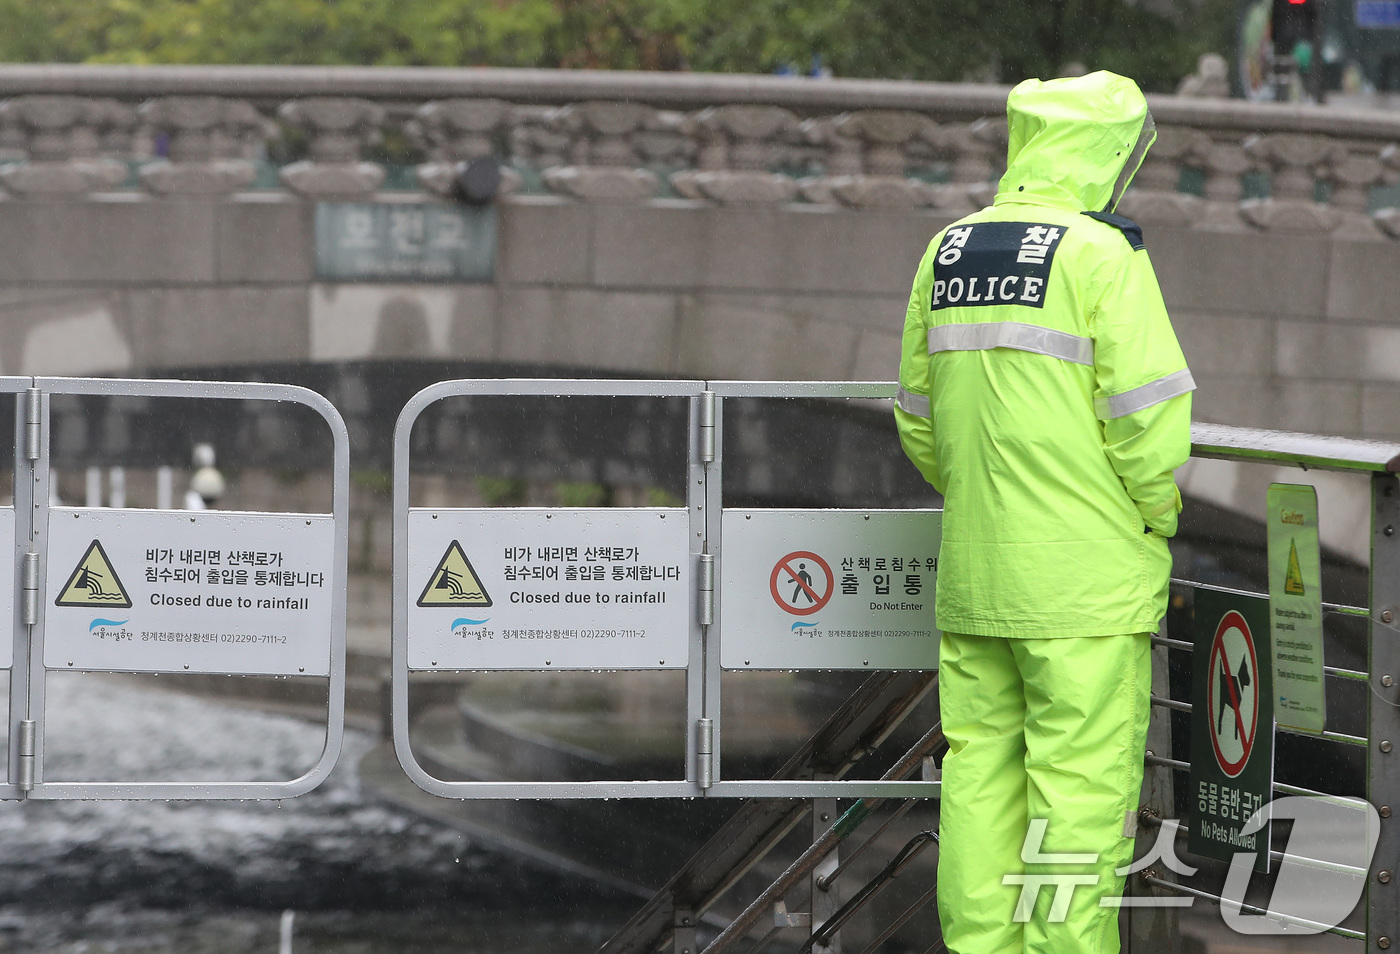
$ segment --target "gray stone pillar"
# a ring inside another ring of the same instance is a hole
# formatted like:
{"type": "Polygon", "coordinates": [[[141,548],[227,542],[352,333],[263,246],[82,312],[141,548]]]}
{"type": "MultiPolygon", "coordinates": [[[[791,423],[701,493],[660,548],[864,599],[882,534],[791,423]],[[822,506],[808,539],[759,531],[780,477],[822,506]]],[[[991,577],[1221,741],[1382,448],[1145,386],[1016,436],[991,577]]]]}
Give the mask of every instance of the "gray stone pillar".
{"type": "Polygon", "coordinates": [[[386,170],[378,164],[359,161],[360,147],[379,141],[385,110],[370,101],[347,97],[313,97],[289,101],[277,110],[280,118],[305,132],[309,139],[309,159],[290,164],[281,170],[280,177],[284,185],[293,192],[312,199],[361,198],[372,194],[383,182],[386,170]]]}
{"type": "Polygon", "coordinates": [[[1250,137],[1244,144],[1245,150],[1272,172],[1270,198],[1249,200],[1241,204],[1241,213],[1248,222],[1262,229],[1307,232],[1327,232],[1339,225],[1341,218],[1336,209],[1315,200],[1318,172],[1328,166],[1339,146],[1325,136],[1284,133],[1250,137]]]}
{"type": "Polygon", "coordinates": [[[18,195],[36,198],[78,197],[90,192],[115,187],[127,178],[127,168],[124,163],[102,158],[99,154],[104,133],[110,129],[129,130],[135,123],[133,110],[114,101],[65,96],[34,96],[19,97],[0,105],[0,116],[5,124],[14,129],[27,157],[24,162],[0,168],[0,180],[6,189],[18,195]]]}
{"type": "Polygon", "coordinates": [[[543,180],[552,191],[587,200],[636,200],[655,195],[661,183],[656,174],[638,166],[638,153],[630,138],[645,129],[654,110],[643,104],[628,102],[591,101],[563,107],[553,113],[549,123],[551,128],[570,136],[573,165],[544,169],[543,180]]]}
{"type": "Polygon", "coordinates": [[[689,198],[710,200],[724,204],[768,204],[791,201],[799,191],[796,179],[771,172],[783,157],[784,147],[801,134],[801,124],[791,111],[779,107],[730,105],[706,109],[686,118],[680,130],[699,141],[698,170],[673,173],[671,183],[678,193],[689,198]]]}
{"type": "Polygon", "coordinates": [[[212,97],[162,97],[143,104],[139,111],[157,137],[164,140],[167,158],[147,164],[140,171],[141,184],[153,194],[169,197],[223,196],[252,183],[255,173],[253,163],[241,156],[240,143],[247,135],[261,135],[265,128],[262,118],[251,104],[245,101],[212,97]]]}
{"type": "MultiPolygon", "coordinates": [[[[428,190],[439,195],[450,195],[454,192],[457,163],[479,158],[504,154],[503,146],[514,124],[515,108],[509,103],[496,99],[467,99],[463,98],[429,102],[418,109],[409,128],[410,136],[428,152],[429,160],[417,168],[418,181],[428,190]]],[[[508,193],[520,188],[522,178],[514,170],[503,168],[501,192],[508,193]]]]}

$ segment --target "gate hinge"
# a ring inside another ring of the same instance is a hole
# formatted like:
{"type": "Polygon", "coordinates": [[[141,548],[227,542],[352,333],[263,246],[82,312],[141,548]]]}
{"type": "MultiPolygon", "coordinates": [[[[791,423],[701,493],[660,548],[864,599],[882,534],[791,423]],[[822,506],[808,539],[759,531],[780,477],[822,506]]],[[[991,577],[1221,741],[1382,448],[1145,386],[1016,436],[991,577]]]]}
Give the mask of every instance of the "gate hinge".
{"type": "Polygon", "coordinates": [[[697,597],[698,604],[699,622],[707,626],[713,624],[714,612],[714,555],[707,553],[702,553],[699,557],[698,592],[697,597]]]}
{"type": "Polygon", "coordinates": [[[31,720],[20,720],[17,744],[18,758],[18,787],[25,792],[32,791],[34,784],[35,737],[35,722],[31,720]]]}
{"type": "Polygon", "coordinates": [[[697,781],[701,789],[710,789],[713,784],[713,721],[708,718],[699,718],[696,725],[697,737],[696,753],[697,759],[697,781]]]}
{"type": "Polygon", "coordinates": [[[712,391],[706,390],[700,394],[699,419],[700,457],[702,463],[712,463],[716,458],[716,394],[712,391]]]}
{"type": "Polygon", "coordinates": [[[28,552],[23,555],[22,576],[22,609],[24,624],[32,626],[38,623],[39,559],[39,554],[35,552],[28,552]]]}
{"type": "Polygon", "coordinates": [[[40,456],[41,438],[42,402],[42,389],[32,387],[25,390],[25,455],[28,460],[38,460],[40,456]]]}

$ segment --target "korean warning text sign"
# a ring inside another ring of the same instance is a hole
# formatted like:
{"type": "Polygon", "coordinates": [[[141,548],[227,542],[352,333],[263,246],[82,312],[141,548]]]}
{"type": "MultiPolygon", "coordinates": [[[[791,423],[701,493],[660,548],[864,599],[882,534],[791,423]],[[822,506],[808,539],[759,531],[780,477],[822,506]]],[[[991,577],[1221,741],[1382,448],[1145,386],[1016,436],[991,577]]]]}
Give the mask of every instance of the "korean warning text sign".
{"type": "Polygon", "coordinates": [[[934,598],[942,514],[936,511],[725,510],[722,520],[721,665],[730,669],[931,669],[937,667],[938,635],[934,615],[934,598]]]}
{"type": "Polygon", "coordinates": [[[181,672],[323,676],[329,674],[334,604],[334,521],[330,515],[55,508],[50,515],[45,591],[44,665],[51,669],[140,672],[181,672]]]}
{"type": "Polygon", "coordinates": [[[408,582],[408,666],[410,670],[653,669],[686,667],[693,610],[688,515],[684,508],[570,508],[550,510],[531,508],[416,509],[409,511],[408,582]]]}

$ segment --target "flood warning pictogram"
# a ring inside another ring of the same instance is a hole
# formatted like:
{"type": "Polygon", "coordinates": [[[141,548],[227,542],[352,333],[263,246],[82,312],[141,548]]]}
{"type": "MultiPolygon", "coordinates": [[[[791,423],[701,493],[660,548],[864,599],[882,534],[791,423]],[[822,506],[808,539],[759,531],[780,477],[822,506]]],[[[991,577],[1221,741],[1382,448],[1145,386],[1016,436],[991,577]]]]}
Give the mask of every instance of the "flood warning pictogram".
{"type": "Polygon", "coordinates": [[[417,602],[418,607],[491,607],[492,601],[458,541],[453,540],[434,570],[417,602]]]}
{"type": "Polygon", "coordinates": [[[132,602],[98,539],[94,539],[55,600],[55,605],[63,607],[94,607],[131,608],[132,602]]]}

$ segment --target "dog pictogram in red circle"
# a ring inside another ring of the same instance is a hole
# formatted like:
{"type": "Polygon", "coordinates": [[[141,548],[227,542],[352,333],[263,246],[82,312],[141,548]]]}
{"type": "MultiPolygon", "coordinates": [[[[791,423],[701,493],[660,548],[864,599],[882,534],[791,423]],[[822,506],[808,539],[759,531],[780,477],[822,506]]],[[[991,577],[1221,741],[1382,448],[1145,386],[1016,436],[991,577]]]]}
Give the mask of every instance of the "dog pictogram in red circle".
{"type": "Polygon", "coordinates": [[[1214,754],[1220,769],[1230,778],[1238,777],[1248,762],[1257,733],[1259,701],[1258,657],[1248,624],[1240,613],[1232,610],[1224,615],[1217,627],[1210,651],[1207,691],[1208,706],[1207,717],[1214,754]]]}

